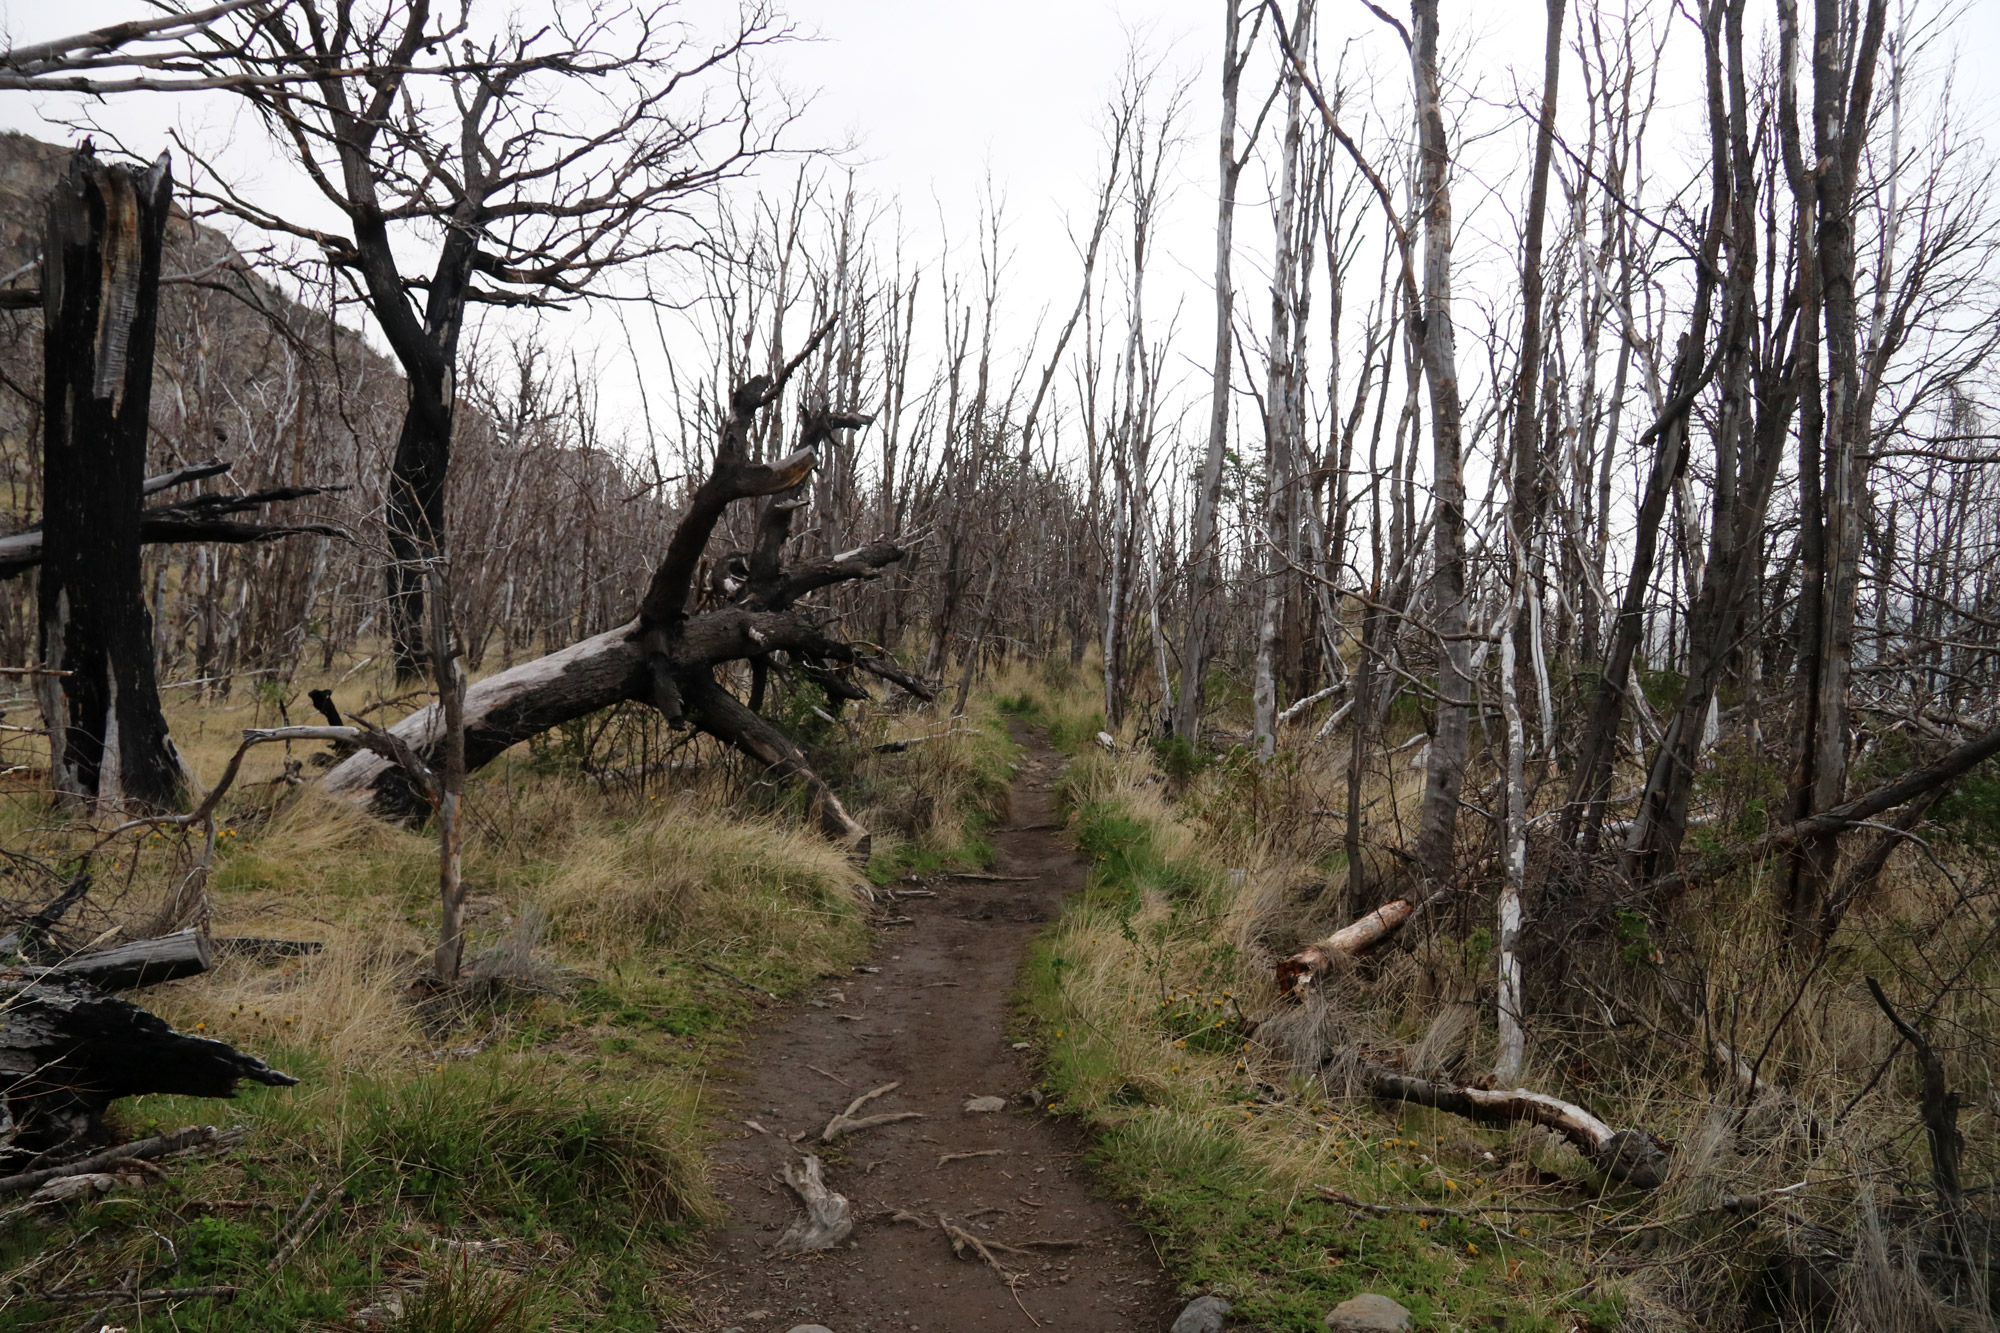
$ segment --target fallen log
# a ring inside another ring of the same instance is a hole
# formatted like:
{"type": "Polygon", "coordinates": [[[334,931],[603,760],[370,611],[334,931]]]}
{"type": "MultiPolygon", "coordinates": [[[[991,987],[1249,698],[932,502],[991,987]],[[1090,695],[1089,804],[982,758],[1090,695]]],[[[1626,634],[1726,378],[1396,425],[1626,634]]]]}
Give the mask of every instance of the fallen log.
{"type": "Polygon", "coordinates": [[[1584,1108],[1526,1089],[1490,1089],[1434,1082],[1362,1060],[1354,1066],[1356,1076],[1372,1095],[1387,1100],[1411,1102],[1486,1123],[1534,1123],[1563,1136],[1595,1166],[1615,1180],[1640,1188],[1655,1188],[1666,1179],[1668,1153],[1656,1138],[1640,1129],[1615,1130],[1584,1108]]]}
{"type": "Polygon", "coordinates": [[[115,992],[177,980],[207,972],[212,964],[209,942],[198,928],[188,928],[168,935],[82,954],[55,964],[52,971],[87,982],[101,991],[115,992]]]}
{"type": "Polygon", "coordinates": [[[1419,904],[1405,897],[1392,900],[1321,940],[1280,961],[1275,967],[1275,982],[1282,997],[1301,1001],[1305,992],[1336,959],[1354,957],[1381,943],[1403,927],[1421,908],[1431,906],[1445,895],[1441,892],[1419,904]]]}
{"type": "Polygon", "coordinates": [[[85,981],[57,973],[0,984],[0,1145],[36,1151],[97,1133],[106,1107],[121,1097],[156,1093],[229,1098],[245,1080],[269,1086],[290,1086],[298,1080],[223,1042],[175,1030],[161,1018],[125,1000],[104,995],[85,981]]]}
{"type": "MultiPolygon", "coordinates": [[[[763,682],[779,656],[838,700],[868,697],[848,676],[866,672],[927,700],[934,695],[928,684],[862,646],[830,637],[826,615],[794,608],[801,597],[845,582],[872,578],[907,554],[893,540],[879,540],[786,570],[782,554],[822,450],[871,420],[867,415],[816,408],[803,413],[799,449],[772,462],[758,461],[752,446],[758,416],[778,403],[786,381],[834,327],[829,320],[775,378],[754,377],[731,394],[710,472],[692,494],[630,622],[481,681],[467,690],[462,703],[464,765],[475,771],[513,746],[567,722],[630,700],[652,705],[676,728],[693,725],[806,788],[822,831],[865,858],[869,838],[787,735],[759,715],[763,682]],[[705,608],[695,596],[695,577],[718,523],[732,504],[762,498],[754,550],[719,558],[709,591],[720,604],[705,608]],[[738,661],[749,663],[753,680],[748,701],[739,699],[715,678],[716,667],[738,661]]],[[[373,752],[351,754],[331,769],[321,787],[392,817],[420,816],[427,806],[406,774],[411,766],[373,752]]],[[[435,703],[404,718],[386,733],[423,763],[436,768],[444,739],[442,708],[435,703]]]]}

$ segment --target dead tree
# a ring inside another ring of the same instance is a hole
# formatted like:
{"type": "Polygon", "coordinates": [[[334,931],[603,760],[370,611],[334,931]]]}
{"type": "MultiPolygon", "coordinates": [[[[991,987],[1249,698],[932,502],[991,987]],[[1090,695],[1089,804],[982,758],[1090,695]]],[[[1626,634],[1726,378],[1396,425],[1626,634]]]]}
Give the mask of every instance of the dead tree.
{"type": "Polygon", "coordinates": [[[162,245],[172,191],[166,156],[147,169],[103,164],[86,150],[77,152],[50,203],[43,269],[44,347],[44,514],[39,591],[40,656],[50,675],[40,677],[44,718],[50,734],[52,781],[59,792],[115,806],[131,801],[155,809],[178,805],[184,784],[182,765],[169,736],[157,693],[150,622],[141,585],[141,515],[162,245]]]}
{"type": "Polygon", "coordinates": [[[0,974],[0,1151],[40,1151],[96,1135],[105,1109],[117,1098],[154,1093],[227,1098],[245,1080],[269,1086],[289,1086],[298,1080],[223,1042],[176,1030],[156,1015],[125,1000],[104,995],[83,979],[37,969],[0,974]]]}
{"type": "MultiPolygon", "coordinates": [[[[833,327],[829,323],[776,378],[756,376],[733,393],[711,469],[691,498],[632,620],[617,628],[481,681],[464,692],[464,769],[474,772],[510,747],[567,721],[631,699],[653,705],[675,725],[690,725],[736,747],[778,776],[798,779],[808,790],[819,824],[828,835],[865,854],[869,838],[789,736],[717,679],[717,669],[731,662],[790,663],[844,698],[869,697],[853,677],[856,670],[879,677],[925,699],[932,688],[864,648],[831,636],[803,601],[822,588],[873,577],[905,556],[902,547],[884,539],[787,568],[781,560],[801,487],[838,431],[867,424],[866,416],[819,411],[808,414],[797,451],[771,462],[753,461],[751,446],[760,415],[777,404],[787,379],[833,327]],[[694,606],[695,578],[713,532],[730,504],[765,497],[756,548],[744,562],[745,576],[722,605],[703,611],[694,606]]],[[[325,779],[325,787],[393,815],[424,808],[398,767],[374,752],[344,759],[325,779]]],[[[446,731],[435,704],[405,718],[390,732],[435,768],[446,731]]]]}
{"type": "Polygon", "coordinates": [[[407,378],[407,404],[386,489],[388,625],[401,675],[422,674],[425,572],[443,547],[463,324],[470,305],[555,306],[584,296],[610,271],[688,244],[674,229],[691,198],[740,171],[774,146],[761,106],[739,66],[758,46],[783,39],[786,30],[763,8],[746,9],[735,32],[713,47],[698,42],[665,4],[587,7],[575,23],[473,36],[462,12],[434,13],[429,0],[397,0],[364,20],[351,0],[297,0],[287,7],[232,16],[191,36],[189,52],[246,98],[346,224],[340,232],[310,226],[258,206],[219,181],[205,199],[212,208],[317,249],[368,309],[407,378]],[[441,235],[429,273],[411,271],[405,228],[441,235]],[[736,81],[726,97],[691,97],[712,76],[724,83],[736,81]]]}
{"type": "MultiPolygon", "coordinates": [[[[1190,549],[1188,623],[1181,654],[1181,675],[1174,711],[1174,734],[1191,744],[1198,740],[1204,675],[1211,649],[1212,623],[1218,618],[1210,604],[1215,595],[1219,562],[1217,551],[1223,470],[1228,441],[1231,372],[1234,352],[1233,231],[1237,186],[1249,153],[1237,154],[1236,141],[1241,80],[1256,33],[1253,26],[1250,42],[1241,41],[1242,14],[1236,0],[1225,0],[1225,40],[1222,58],[1222,122],[1219,143],[1219,180],[1215,264],[1216,325],[1207,441],[1200,481],[1193,508],[1194,527],[1190,549]]],[[[1249,136],[1254,147],[1256,129],[1249,136]]]]}

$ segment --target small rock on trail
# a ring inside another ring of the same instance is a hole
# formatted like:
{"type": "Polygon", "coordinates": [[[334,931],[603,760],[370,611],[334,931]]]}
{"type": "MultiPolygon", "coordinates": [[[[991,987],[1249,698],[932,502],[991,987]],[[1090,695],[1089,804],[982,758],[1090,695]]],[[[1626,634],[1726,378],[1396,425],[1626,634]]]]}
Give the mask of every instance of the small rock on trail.
{"type": "Polygon", "coordinates": [[[798,1004],[748,1039],[717,1117],[727,1134],[713,1149],[717,1190],[732,1214],[697,1273],[693,1295],[706,1328],[783,1333],[809,1320],[836,1333],[1034,1333],[1028,1316],[1051,1333],[1161,1333],[1180,1308],[1154,1250],[1120,1207],[1092,1193],[1079,1164],[1085,1137],[1026,1098],[1012,1101],[982,1090],[1033,1088],[1032,1054],[1011,1043],[1009,996],[1028,943],[1083,881],[1083,869],[1054,827],[1051,788],[1063,761],[1016,725],[1016,739],[1032,747],[1015,777],[1011,824],[992,830],[998,878],[926,882],[936,898],[902,898],[876,918],[881,943],[868,964],[822,988],[844,998],[829,1010],[798,1004]],[[823,1156],[826,1186],[851,1200],[858,1225],[839,1248],[790,1259],[770,1252],[801,1208],[779,1173],[807,1149],[823,1156]],[[846,1132],[831,1146],[817,1142],[824,1126],[861,1090],[898,1086],[856,1113],[921,1111],[917,1118],[846,1132]]]}

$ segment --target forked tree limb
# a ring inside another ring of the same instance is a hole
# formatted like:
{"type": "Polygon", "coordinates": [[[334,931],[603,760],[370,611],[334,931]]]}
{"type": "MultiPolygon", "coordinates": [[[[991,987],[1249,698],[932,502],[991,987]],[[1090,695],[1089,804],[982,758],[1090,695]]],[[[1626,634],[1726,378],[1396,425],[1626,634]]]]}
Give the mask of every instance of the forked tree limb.
{"type": "Polygon", "coordinates": [[[62,1165],[0,1177],[0,1195],[14,1194],[39,1187],[49,1181],[71,1175],[91,1173],[123,1161],[146,1161],[180,1152],[203,1148],[224,1148],[232,1146],[245,1136],[242,1130],[221,1131],[212,1126],[194,1126],[116,1146],[62,1165]]]}
{"type": "Polygon", "coordinates": [[[854,1098],[843,1111],[832,1117],[820,1136],[822,1142],[831,1143],[846,1133],[911,1119],[924,1118],[923,1113],[914,1111],[857,1116],[856,1112],[869,1102],[900,1087],[900,1080],[868,1091],[854,1098]]]}
{"type": "MultiPolygon", "coordinates": [[[[304,534],[349,538],[344,528],[324,523],[265,523],[230,521],[226,515],[248,512],[268,504],[310,497],[345,488],[335,487],[287,487],[235,496],[215,495],[144,509],[140,516],[140,542],[145,545],[199,542],[226,544],[253,544],[304,534]]],[[[40,525],[0,538],[0,580],[13,579],[41,566],[44,556],[43,532],[40,525]]],[[[229,465],[209,462],[146,479],[144,494],[216,475],[229,465]]]]}
{"type": "Polygon", "coordinates": [[[1355,1064],[1356,1077],[1370,1093],[1382,1099],[1411,1102],[1487,1123],[1531,1122],[1557,1133],[1573,1144],[1594,1166],[1620,1182],[1640,1188],[1655,1188],[1666,1179],[1668,1155],[1658,1141],[1642,1130],[1615,1130],[1588,1110],[1551,1096],[1524,1089],[1488,1089],[1435,1082],[1366,1061],[1355,1064]]]}

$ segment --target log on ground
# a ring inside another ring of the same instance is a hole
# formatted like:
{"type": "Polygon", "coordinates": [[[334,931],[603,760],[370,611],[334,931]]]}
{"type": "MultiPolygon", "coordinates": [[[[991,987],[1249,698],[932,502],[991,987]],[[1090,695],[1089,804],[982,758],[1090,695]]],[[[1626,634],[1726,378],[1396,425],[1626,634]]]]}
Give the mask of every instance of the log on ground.
{"type": "Polygon", "coordinates": [[[83,980],[48,974],[0,984],[0,1144],[33,1151],[95,1134],[111,1101],[152,1092],[228,1099],[244,1080],[269,1086],[290,1086],[298,1080],[223,1042],[174,1029],[165,1020],[127,1001],[102,994],[83,980]]]}
{"type": "Polygon", "coordinates": [[[1357,1080],[1376,1097],[1419,1104],[1485,1123],[1534,1123],[1552,1131],[1569,1141],[1597,1168],[1619,1182],[1639,1188],[1653,1189],[1664,1182],[1669,1164],[1666,1149],[1648,1132],[1636,1129],[1615,1130],[1588,1110],[1551,1096],[1524,1089],[1488,1089],[1435,1082],[1362,1060],[1354,1066],[1357,1080]]]}

